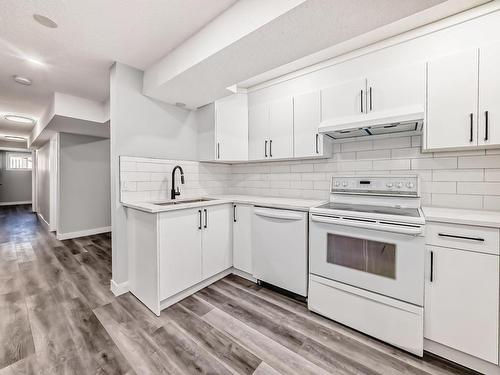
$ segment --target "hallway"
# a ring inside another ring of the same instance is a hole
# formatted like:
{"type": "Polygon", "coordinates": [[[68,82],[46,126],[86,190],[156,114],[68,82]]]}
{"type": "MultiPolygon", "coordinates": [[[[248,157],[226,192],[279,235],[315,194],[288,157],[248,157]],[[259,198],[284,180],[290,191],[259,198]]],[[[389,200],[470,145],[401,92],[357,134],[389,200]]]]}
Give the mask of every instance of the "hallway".
{"type": "Polygon", "coordinates": [[[130,294],[114,297],[108,289],[111,270],[110,234],[90,236],[73,240],[59,241],[43,230],[29,206],[0,207],[0,374],[133,374],[222,374],[227,373],[256,374],[443,374],[470,374],[470,372],[428,355],[420,359],[309,312],[305,305],[235,276],[229,276],[162,312],[161,317],[156,317],[130,294]]]}

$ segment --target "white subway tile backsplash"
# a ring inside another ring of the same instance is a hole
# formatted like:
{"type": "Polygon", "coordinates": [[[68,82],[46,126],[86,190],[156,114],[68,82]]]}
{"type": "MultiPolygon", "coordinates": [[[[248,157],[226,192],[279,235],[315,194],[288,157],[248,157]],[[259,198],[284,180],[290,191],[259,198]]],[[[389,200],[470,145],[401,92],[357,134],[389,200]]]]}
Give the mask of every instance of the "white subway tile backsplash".
{"type": "Polygon", "coordinates": [[[494,182],[457,182],[457,190],[458,194],[463,194],[484,195],[500,195],[500,183],[494,182]]]}
{"type": "MultiPolygon", "coordinates": [[[[169,199],[170,172],[177,163],[183,167],[186,177],[186,184],[180,186],[183,197],[211,194],[245,194],[303,198],[312,199],[328,199],[331,176],[336,174],[365,176],[376,175],[419,175],[421,183],[421,200],[424,205],[478,209],[500,210],[500,149],[452,152],[420,153],[421,136],[414,136],[364,140],[333,144],[334,155],[327,159],[294,161],[278,161],[228,165],[222,164],[128,157],[120,157],[120,166],[122,199],[137,200],[169,199]]],[[[175,180],[179,184],[179,175],[175,180]]]]}
{"type": "Polygon", "coordinates": [[[373,163],[373,170],[409,170],[411,166],[410,160],[408,159],[403,159],[399,160],[374,160],[373,163]]]}
{"type": "Polygon", "coordinates": [[[481,196],[468,195],[446,194],[439,194],[435,193],[437,194],[432,194],[431,203],[433,206],[446,207],[458,208],[473,209],[479,209],[483,208],[483,197],[481,196]]]}
{"type": "Polygon", "coordinates": [[[457,168],[457,158],[423,158],[419,159],[411,159],[411,169],[415,170],[422,169],[450,169],[457,168]]]}
{"type": "Polygon", "coordinates": [[[435,181],[483,181],[484,175],[484,169],[453,169],[451,170],[437,170],[433,171],[433,175],[432,179],[435,181]]]}
{"type": "Polygon", "coordinates": [[[461,168],[500,168],[500,155],[486,155],[484,156],[474,156],[458,157],[458,167],[461,168]]]}

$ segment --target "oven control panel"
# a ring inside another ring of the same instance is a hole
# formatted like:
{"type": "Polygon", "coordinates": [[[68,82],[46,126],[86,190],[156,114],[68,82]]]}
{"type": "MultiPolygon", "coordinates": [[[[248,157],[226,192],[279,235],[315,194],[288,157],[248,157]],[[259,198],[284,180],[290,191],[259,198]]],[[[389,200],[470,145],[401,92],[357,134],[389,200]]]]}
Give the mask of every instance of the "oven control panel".
{"type": "Polygon", "coordinates": [[[331,183],[331,193],[337,193],[365,194],[384,195],[390,195],[419,196],[419,181],[418,176],[391,176],[373,176],[369,177],[359,176],[333,176],[331,183]]]}

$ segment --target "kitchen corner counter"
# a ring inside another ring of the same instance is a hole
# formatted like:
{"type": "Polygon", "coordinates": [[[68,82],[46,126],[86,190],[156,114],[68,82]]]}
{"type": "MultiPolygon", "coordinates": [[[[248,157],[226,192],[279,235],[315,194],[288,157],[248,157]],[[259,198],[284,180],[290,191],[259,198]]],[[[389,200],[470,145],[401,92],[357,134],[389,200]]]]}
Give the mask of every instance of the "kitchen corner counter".
{"type": "Polygon", "coordinates": [[[281,209],[285,209],[301,211],[309,211],[313,207],[326,203],[326,201],[322,200],[294,199],[296,198],[269,197],[263,196],[239,195],[216,195],[208,197],[223,200],[238,204],[249,204],[258,206],[262,206],[281,209]]]}
{"type": "Polygon", "coordinates": [[[150,213],[156,213],[172,211],[182,209],[211,206],[221,204],[231,203],[240,204],[249,204],[258,206],[262,206],[274,208],[294,210],[307,212],[312,207],[325,203],[327,201],[275,197],[271,197],[243,195],[210,195],[201,197],[209,200],[198,202],[182,203],[183,199],[178,199],[179,204],[162,206],[157,204],[153,201],[149,202],[145,202],[139,201],[135,202],[122,202],[122,206],[150,213]]]}
{"type": "Polygon", "coordinates": [[[488,211],[476,210],[460,209],[437,207],[423,207],[423,210],[426,221],[433,222],[440,222],[458,224],[472,225],[488,227],[500,228],[500,211],[488,211]]]}

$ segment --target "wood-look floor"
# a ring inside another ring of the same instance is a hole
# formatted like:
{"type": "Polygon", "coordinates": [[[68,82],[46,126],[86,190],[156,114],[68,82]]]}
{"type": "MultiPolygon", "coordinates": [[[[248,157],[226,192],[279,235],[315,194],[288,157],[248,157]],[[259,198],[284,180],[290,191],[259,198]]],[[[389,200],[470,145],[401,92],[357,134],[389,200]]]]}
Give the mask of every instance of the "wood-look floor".
{"type": "Polygon", "coordinates": [[[420,359],[309,312],[305,305],[235,276],[227,277],[162,312],[160,317],[155,316],[130,294],[114,297],[109,290],[111,271],[111,242],[109,234],[92,236],[60,242],[45,231],[26,205],[0,208],[0,375],[13,374],[298,374],[465,374],[473,373],[428,355],[420,359]]]}

